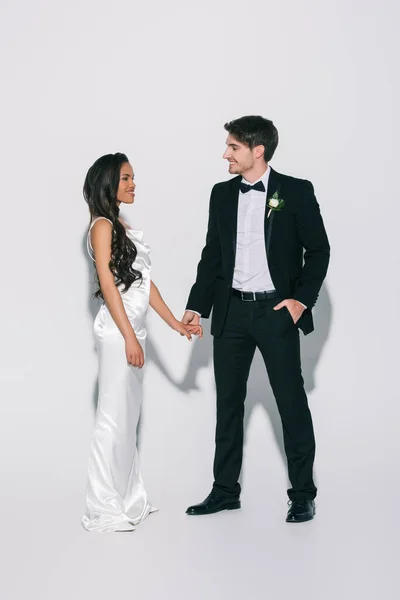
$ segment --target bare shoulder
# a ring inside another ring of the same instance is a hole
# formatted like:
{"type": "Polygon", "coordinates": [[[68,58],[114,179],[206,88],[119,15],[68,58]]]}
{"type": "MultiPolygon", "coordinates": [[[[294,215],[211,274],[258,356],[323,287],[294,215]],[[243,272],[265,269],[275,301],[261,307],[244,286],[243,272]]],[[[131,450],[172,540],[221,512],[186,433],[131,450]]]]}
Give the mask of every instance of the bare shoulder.
{"type": "Polygon", "coordinates": [[[91,231],[94,232],[111,232],[112,230],[112,223],[108,220],[104,218],[99,218],[93,225],[91,231]]]}
{"type": "Polygon", "coordinates": [[[91,239],[93,247],[98,246],[110,246],[112,234],[112,223],[107,220],[102,218],[96,221],[93,226],[91,230],[91,239]]]}

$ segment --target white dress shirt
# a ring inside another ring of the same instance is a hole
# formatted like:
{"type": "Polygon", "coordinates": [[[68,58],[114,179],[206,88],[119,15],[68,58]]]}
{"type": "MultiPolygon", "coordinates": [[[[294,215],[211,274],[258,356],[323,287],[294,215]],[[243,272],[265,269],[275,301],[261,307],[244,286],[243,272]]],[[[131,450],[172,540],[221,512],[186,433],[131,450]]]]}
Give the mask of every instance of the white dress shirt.
{"type": "MultiPolygon", "coordinates": [[[[270,274],[266,255],[265,236],[265,215],[267,195],[266,191],[251,190],[243,194],[239,189],[238,208],[236,251],[236,256],[232,287],[239,290],[254,292],[275,290],[270,274]]],[[[262,181],[266,190],[268,189],[268,183],[270,172],[270,166],[258,181],[262,181]]],[[[242,177],[242,182],[253,186],[256,182],[251,183],[242,177]]]]}

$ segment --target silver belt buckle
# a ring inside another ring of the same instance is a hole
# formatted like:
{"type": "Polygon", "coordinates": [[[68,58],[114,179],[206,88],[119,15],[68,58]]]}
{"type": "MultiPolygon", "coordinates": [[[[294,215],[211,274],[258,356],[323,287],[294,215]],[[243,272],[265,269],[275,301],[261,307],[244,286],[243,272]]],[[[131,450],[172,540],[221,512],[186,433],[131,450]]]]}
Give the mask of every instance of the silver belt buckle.
{"type": "Polygon", "coordinates": [[[257,300],[256,299],[255,292],[244,292],[242,289],[241,291],[241,300],[249,302],[257,300]],[[246,299],[243,297],[243,293],[250,293],[254,296],[253,297],[252,299],[246,299]]]}

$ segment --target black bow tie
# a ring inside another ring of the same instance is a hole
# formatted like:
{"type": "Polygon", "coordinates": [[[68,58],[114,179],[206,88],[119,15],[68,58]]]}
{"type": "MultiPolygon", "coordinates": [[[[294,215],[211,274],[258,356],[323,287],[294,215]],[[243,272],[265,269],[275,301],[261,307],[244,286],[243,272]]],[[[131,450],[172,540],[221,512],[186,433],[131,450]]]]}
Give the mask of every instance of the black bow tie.
{"type": "Polygon", "coordinates": [[[257,190],[255,191],[266,192],[265,187],[262,181],[258,181],[257,183],[253,185],[249,185],[242,182],[240,184],[240,190],[242,193],[246,193],[251,190],[257,190]]]}

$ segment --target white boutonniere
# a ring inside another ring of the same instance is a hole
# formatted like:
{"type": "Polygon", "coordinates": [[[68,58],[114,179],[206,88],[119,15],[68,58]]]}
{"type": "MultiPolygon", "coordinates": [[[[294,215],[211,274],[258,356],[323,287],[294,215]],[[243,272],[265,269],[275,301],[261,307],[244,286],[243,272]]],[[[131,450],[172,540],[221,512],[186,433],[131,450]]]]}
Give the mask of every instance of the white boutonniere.
{"type": "Polygon", "coordinates": [[[272,211],[278,211],[282,210],[285,204],[285,203],[284,199],[280,199],[278,196],[278,191],[276,191],[273,195],[268,201],[267,203],[269,208],[269,212],[268,213],[267,218],[269,218],[272,211]]]}

